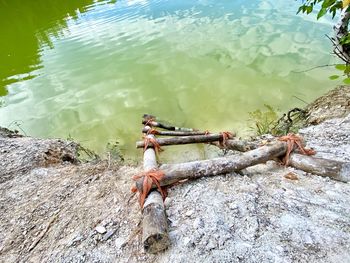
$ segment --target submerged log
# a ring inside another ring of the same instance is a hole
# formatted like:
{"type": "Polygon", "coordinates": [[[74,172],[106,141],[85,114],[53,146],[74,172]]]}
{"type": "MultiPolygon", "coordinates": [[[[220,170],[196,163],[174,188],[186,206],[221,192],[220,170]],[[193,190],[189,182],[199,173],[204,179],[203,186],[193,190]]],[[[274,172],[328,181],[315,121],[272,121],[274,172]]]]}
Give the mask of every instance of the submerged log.
{"type": "MultiPolygon", "coordinates": [[[[142,225],[143,229],[142,240],[145,251],[149,253],[156,253],[164,250],[168,248],[170,244],[170,241],[168,233],[167,216],[166,218],[164,203],[161,195],[156,189],[150,192],[145,201],[142,212],[143,214],[143,220],[142,225]]],[[[147,148],[144,153],[144,160],[143,167],[145,171],[147,171],[158,168],[155,152],[153,148],[147,148]]],[[[147,136],[154,137],[153,135],[149,135],[147,136]]]]}
{"type": "MultiPolygon", "coordinates": [[[[207,134],[209,135],[205,135],[185,136],[169,138],[158,138],[157,141],[160,146],[175,145],[184,144],[201,143],[205,143],[218,141],[222,141],[223,139],[223,135],[221,134],[207,134]]],[[[144,141],[139,141],[135,144],[137,148],[143,148],[145,144],[144,141]]],[[[154,146],[151,144],[150,142],[150,146],[154,146]]]]}
{"type": "Polygon", "coordinates": [[[144,120],[143,119],[142,124],[147,125],[154,127],[158,127],[164,129],[174,131],[180,131],[191,132],[196,131],[195,129],[182,127],[178,127],[165,124],[157,122],[158,121],[152,120],[144,120]]]}
{"type": "Polygon", "coordinates": [[[294,153],[290,155],[289,165],[301,170],[314,174],[325,177],[329,177],[335,180],[345,182],[350,182],[350,162],[343,162],[321,158],[318,158],[294,153]]]}
{"type": "Polygon", "coordinates": [[[147,126],[141,131],[144,133],[152,132],[150,133],[153,134],[163,136],[183,136],[200,135],[204,135],[208,134],[207,132],[197,131],[168,131],[156,130],[152,130],[152,128],[146,128],[147,126]]]}
{"type": "MultiPolygon", "coordinates": [[[[170,185],[179,181],[186,179],[194,179],[206,176],[211,176],[233,172],[242,170],[243,169],[258,164],[263,163],[285,154],[287,149],[287,144],[283,142],[275,142],[275,143],[261,147],[238,156],[231,156],[212,159],[208,160],[188,162],[189,163],[169,164],[160,165],[160,169],[166,174],[160,182],[162,186],[170,185]]],[[[137,189],[142,189],[142,180],[136,182],[137,189]]]]}

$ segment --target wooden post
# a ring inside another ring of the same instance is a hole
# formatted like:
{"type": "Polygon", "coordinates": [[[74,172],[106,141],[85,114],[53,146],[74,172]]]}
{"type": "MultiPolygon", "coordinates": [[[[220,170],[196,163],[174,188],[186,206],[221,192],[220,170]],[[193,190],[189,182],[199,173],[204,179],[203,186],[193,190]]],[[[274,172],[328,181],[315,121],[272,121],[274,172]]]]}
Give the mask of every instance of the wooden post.
{"type": "MultiPolygon", "coordinates": [[[[161,194],[156,190],[152,190],[147,197],[144,204],[142,212],[143,214],[143,220],[142,225],[143,229],[142,240],[145,251],[153,254],[159,252],[168,248],[170,244],[170,241],[168,233],[167,216],[166,218],[164,203],[161,194]]],[[[147,171],[158,168],[155,152],[153,148],[147,148],[144,153],[144,160],[143,167],[145,171],[147,171]]],[[[149,137],[154,138],[154,135],[146,135],[149,137]]]]}

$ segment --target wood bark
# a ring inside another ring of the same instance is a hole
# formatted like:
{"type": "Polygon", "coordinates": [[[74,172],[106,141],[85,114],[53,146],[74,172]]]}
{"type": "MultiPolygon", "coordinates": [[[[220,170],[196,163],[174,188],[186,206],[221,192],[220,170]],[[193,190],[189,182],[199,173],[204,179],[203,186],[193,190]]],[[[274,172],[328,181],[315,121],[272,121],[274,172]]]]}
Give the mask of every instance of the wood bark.
{"type": "Polygon", "coordinates": [[[343,162],[321,158],[317,158],[312,156],[308,156],[294,153],[290,155],[290,159],[289,164],[294,167],[301,170],[314,174],[325,177],[329,177],[335,180],[346,182],[350,182],[350,163],[346,162],[343,162]]]}
{"type": "MultiPolygon", "coordinates": [[[[157,141],[158,142],[160,146],[177,145],[182,144],[203,143],[205,143],[224,140],[223,139],[223,135],[221,134],[207,134],[209,135],[205,135],[185,136],[169,138],[158,138],[157,141]]],[[[145,144],[144,141],[139,141],[135,144],[137,148],[143,148],[145,144]]],[[[152,144],[149,146],[153,146],[152,144]]]]}
{"type": "MultiPolygon", "coordinates": [[[[287,148],[287,144],[283,142],[276,142],[272,144],[264,146],[254,150],[246,152],[238,156],[231,156],[218,158],[207,160],[175,164],[165,164],[160,166],[160,168],[165,174],[160,183],[163,186],[169,185],[185,179],[194,179],[206,176],[211,176],[238,171],[251,166],[271,160],[286,153],[287,148]]],[[[142,189],[142,180],[136,182],[137,189],[142,189]]]]}
{"type": "MultiPolygon", "coordinates": [[[[142,211],[143,215],[143,220],[142,225],[143,229],[142,240],[145,251],[153,254],[164,250],[168,248],[170,244],[170,241],[168,233],[167,216],[166,218],[164,203],[161,194],[156,190],[152,190],[147,197],[142,211]]],[[[144,153],[144,160],[143,167],[145,171],[147,171],[158,168],[155,152],[153,148],[147,148],[144,153]]],[[[147,136],[155,138],[152,134],[147,136]]]]}
{"type": "Polygon", "coordinates": [[[259,143],[257,142],[251,142],[243,140],[235,139],[228,139],[230,140],[226,140],[223,144],[220,144],[215,142],[212,144],[220,148],[228,149],[237,151],[244,152],[256,149],[260,147],[259,143]]]}
{"type": "MultiPolygon", "coordinates": [[[[196,131],[168,131],[170,130],[165,131],[159,130],[155,130],[155,135],[166,136],[185,136],[200,135],[204,135],[208,134],[206,132],[196,131]]],[[[152,129],[150,128],[146,128],[146,126],[142,131],[143,133],[147,133],[152,129]]]]}

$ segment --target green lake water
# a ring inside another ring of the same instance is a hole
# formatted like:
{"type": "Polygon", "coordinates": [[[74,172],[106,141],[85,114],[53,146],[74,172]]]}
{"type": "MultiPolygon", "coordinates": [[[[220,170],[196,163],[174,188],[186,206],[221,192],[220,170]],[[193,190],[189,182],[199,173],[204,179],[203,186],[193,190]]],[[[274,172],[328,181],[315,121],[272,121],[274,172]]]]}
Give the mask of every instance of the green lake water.
{"type": "Polygon", "coordinates": [[[118,141],[122,151],[127,156],[134,156],[135,141],[140,138],[141,119],[142,113],[151,113],[177,125],[213,131],[232,130],[245,135],[249,130],[249,112],[264,108],[264,104],[271,105],[282,112],[294,107],[301,107],[305,105],[301,100],[309,102],[340,83],[327,78],[335,72],[331,66],[300,73],[295,73],[320,65],[335,63],[336,59],[330,55],[331,45],[324,35],[332,31],[332,21],[327,17],[317,22],[314,16],[295,15],[299,2],[282,0],[192,0],[170,1],[164,0],[94,1],[82,0],[38,1],[0,0],[0,126],[23,130],[28,136],[73,138],[97,152],[102,152],[108,142],[118,141]]]}

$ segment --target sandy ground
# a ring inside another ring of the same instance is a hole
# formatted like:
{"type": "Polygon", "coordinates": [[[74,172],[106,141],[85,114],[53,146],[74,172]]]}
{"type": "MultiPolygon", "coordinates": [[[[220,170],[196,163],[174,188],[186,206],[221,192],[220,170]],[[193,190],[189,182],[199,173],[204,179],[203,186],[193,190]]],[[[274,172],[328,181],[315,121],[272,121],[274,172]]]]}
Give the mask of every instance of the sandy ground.
{"type": "MultiPolygon", "coordinates": [[[[113,160],[79,164],[76,158],[76,144],[58,140],[43,140],[28,138],[9,138],[2,136],[0,144],[0,262],[283,262],[350,262],[350,184],[331,180],[290,168],[286,168],[272,161],[244,170],[242,175],[230,174],[188,182],[169,189],[169,195],[165,202],[169,223],[169,231],[172,245],[167,251],[154,255],[144,253],[141,242],[141,215],[136,196],[130,194],[131,176],[140,171],[138,167],[131,167],[113,160]],[[294,173],[298,180],[291,180],[284,177],[289,172],[294,173]]],[[[350,162],[350,115],[344,117],[327,120],[316,126],[307,127],[300,131],[309,145],[316,150],[318,156],[350,162]]],[[[212,146],[206,146],[213,155],[220,153],[212,146]]]]}

